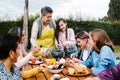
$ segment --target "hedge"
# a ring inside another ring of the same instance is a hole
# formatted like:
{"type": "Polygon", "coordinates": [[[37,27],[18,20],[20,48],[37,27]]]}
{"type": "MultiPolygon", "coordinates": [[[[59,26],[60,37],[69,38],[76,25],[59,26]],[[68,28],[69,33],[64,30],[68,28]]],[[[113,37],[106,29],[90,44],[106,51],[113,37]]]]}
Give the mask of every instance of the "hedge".
{"type": "MultiPolygon", "coordinates": [[[[110,38],[115,45],[120,45],[120,22],[107,22],[93,21],[77,21],[67,20],[68,26],[69,27],[73,28],[75,32],[75,33],[79,32],[83,30],[88,31],[88,32],[93,29],[98,28],[104,29],[108,34],[110,38]]],[[[0,24],[0,35],[8,32],[9,29],[16,26],[22,26],[23,24],[23,20],[20,20],[16,21],[1,21],[0,24]]],[[[30,19],[28,23],[29,23],[28,26],[29,26],[28,29],[29,40],[30,40],[31,30],[32,24],[35,19],[30,19]]],[[[30,41],[28,47],[29,49],[30,47],[30,41]]]]}

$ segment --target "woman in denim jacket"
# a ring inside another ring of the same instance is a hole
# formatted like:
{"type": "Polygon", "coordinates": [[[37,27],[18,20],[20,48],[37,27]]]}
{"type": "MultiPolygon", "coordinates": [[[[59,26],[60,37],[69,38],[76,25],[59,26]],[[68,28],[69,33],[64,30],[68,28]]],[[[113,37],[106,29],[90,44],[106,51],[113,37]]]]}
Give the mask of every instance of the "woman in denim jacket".
{"type": "Polygon", "coordinates": [[[107,34],[104,30],[100,29],[95,29],[91,31],[90,32],[90,39],[92,46],[93,50],[94,50],[91,55],[87,61],[82,62],[82,64],[86,65],[86,66],[91,68],[93,74],[96,75],[100,73],[102,71],[108,69],[113,66],[115,65],[114,56],[114,52],[113,45],[107,34]]]}
{"type": "MultiPolygon", "coordinates": [[[[95,75],[96,75],[103,71],[104,70],[106,70],[115,65],[114,56],[114,52],[113,45],[107,34],[104,30],[100,29],[95,29],[91,31],[90,32],[90,42],[92,46],[93,51],[92,52],[89,58],[85,61],[79,62],[85,65],[90,68],[91,68],[92,73],[95,75]]],[[[69,62],[69,65],[74,65],[74,64],[73,62],[69,62]]]]}

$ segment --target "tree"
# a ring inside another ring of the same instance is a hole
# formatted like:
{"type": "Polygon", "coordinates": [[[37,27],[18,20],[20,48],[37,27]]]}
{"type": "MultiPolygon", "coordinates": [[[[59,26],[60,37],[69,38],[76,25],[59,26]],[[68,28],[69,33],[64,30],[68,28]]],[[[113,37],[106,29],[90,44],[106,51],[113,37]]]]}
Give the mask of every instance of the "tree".
{"type": "Polygon", "coordinates": [[[120,0],[110,0],[108,13],[106,14],[108,14],[108,18],[113,21],[118,20],[116,21],[120,20],[120,0]]]}
{"type": "Polygon", "coordinates": [[[25,32],[25,37],[26,35],[25,42],[25,49],[27,47],[28,43],[28,11],[29,13],[28,8],[28,2],[29,4],[28,0],[25,0],[24,15],[24,20],[23,25],[23,29],[25,32]]]}

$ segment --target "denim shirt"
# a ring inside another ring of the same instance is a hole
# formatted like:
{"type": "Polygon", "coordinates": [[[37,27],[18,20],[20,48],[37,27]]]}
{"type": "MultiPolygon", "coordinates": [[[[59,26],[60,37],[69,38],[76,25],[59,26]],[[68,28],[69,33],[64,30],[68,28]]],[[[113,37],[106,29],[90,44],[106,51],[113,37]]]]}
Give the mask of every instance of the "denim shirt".
{"type": "Polygon", "coordinates": [[[1,62],[0,64],[0,80],[22,80],[22,78],[20,72],[13,67],[11,67],[11,70],[12,74],[9,73],[6,68],[1,62]]]}
{"type": "Polygon", "coordinates": [[[80,62],[83,64],[87,66],[87,67],[91,67],[92,72],[95,76],[96,75],[102,71],[107,69],[113,66],[115,66],[114,55],[114,54],[111,48],[105,45],[105,46],[102,47],[99,54],[95,51],[93,51],[87,61],[80,62]]]}

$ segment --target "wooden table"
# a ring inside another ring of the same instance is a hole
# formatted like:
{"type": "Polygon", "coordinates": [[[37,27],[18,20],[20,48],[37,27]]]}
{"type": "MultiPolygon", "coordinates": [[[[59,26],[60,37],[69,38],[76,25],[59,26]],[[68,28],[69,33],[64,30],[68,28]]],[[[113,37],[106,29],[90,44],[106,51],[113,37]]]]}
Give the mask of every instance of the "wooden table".
{"type": "MultiPolygon", "coordinates": [[[[50,80],[50,78],[51,78],[53,74],[51,73],[47,70],[43,72],[41,72],[38,74],[30,78],[25,79],[27,80],[50,80]]],[[[60,74],[61,77],[67,77],[71,80],[83,80],[87,78],[88,77],[93,77],[93,75],[91,74],[87,76],[80,77],[76,77],[68,76],[62,72],[60,74]]],[[[24,66],[24,70],[28,70],[34,68],[34,67],[38,67],[40,65],[34,65],[28,64],[24,66]]],[[[64,70],[64,69],[63,68],[63,70],[64,70]]]]}

